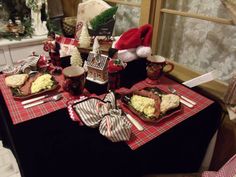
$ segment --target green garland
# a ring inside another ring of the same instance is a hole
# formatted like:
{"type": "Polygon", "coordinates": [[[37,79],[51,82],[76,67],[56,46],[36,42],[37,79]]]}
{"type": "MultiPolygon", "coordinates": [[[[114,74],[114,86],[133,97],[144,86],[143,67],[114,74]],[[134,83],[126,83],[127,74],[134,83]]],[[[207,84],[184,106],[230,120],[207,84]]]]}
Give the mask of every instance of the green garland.
{"type": "Polygon", "coordinates": [[[25,30],[23,34],[19,34],[19,36],[16,35],[16,33],[10,32],[0,32],[0,39],[3,38],[7,39],[11,41],[14,40],[20,40],[27,37],[32,37],[33,31],[34,33],[34,29],[32,27],[31,21],[30,19],[26,19],[22,21],[22,24],[25,28],[25,30]]]}
{"type": "Polygon", "coordinates": [[[34,29],[32,27],[32,23],[30,19],[25,19],[24,21],[23,19],[22,25],[25,26],[25,30],[24,37],[32,37],[32,35],[34,31],[34,29]]]}
{"type": "Polygon", "coordinates": [[[30,9],[34,11],[39,10],[39,8],[36,0],[26,0],[26,6],[30,8],[30,9]]]}

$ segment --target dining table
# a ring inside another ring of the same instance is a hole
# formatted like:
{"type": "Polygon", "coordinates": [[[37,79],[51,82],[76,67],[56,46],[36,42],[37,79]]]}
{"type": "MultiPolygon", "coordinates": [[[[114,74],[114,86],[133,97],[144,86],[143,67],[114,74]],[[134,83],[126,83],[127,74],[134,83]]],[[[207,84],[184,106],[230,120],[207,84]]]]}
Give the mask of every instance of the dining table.
{"type": "Polygon", "coordinates": [[[192,109],[182,104],[180,111],[158,122],[145,122],[136,114],[123,104],[120,105],[123,111],[130,114],[145,130],[139,131],[132,123],[130,140],[118,142],[113,142],[100,134],[98,128],[91,128],[81,124],[81,119],[73,119],[68,108],[70,103],[83,97],[96,97],[103,99],[107,92],[107,85],[98,85],[89,81],[86,81],[84,92],[78,96],[73,96],[63,90],[63,75],[55,76],[60,86],[49,93],[53,95],[59,92],[63,95],[63,98],[55,102],[49,102],[26,109],[21,103],[23,99],[15,99],[10,89],[4,83],[5,76],[1,73],[0,78],[0,132],[2,136],[4,146],[11,149],[18,163],[22,177],[43,177],[47,176],[54,177],[62,176],[75,177],[75,176],[82,177],[140,177],[148,174],[169,173],[182,173],[197,172],[200,167],[211,139],[221,123],[222,115],[221,106],[215,101],[202,93],[196,89],[191,89],[178,82],[168,75],[163,75],[157,84],[151,86],[146,80],[146,64],[145,58],[129,62],[127,67],[121,74],[121,87],[114,92],[118,95],[123,95],[131,92],[149,87],[159,88],[168,94],[168,86],[172,86],[177,90],[179,94],[186,96],[197,103],[192,109]]]}

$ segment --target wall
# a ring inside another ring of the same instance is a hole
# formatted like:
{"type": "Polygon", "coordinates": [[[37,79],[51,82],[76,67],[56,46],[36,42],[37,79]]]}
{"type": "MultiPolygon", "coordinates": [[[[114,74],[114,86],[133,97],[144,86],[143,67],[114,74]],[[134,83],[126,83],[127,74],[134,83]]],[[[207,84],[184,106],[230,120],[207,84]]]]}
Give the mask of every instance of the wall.
{"type": "Polygon", "coordinates": [[[64,16],[67,17],[72,16],[76,16],[77,14],[77,8],[79,3],[83,1],[81,0],[62,0],[62,3],[64,12],[64,16]]]}

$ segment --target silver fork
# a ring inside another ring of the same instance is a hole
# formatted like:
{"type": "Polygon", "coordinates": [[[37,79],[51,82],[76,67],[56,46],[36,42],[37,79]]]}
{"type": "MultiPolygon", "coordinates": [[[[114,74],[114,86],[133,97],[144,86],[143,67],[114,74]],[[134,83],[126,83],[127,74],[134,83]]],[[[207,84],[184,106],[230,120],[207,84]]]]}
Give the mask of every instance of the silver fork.
{"type": "Polygon", "coordinates": [[[193,105],[196,105],[197,103],[184,96],[179,94],[173,87],[169,86],[168,85],[168,89],[171,93],[181,96],[179,97],[190,103],[193,105]]]}
{"type": "Polygon", "coordinates": [[[57,101],[61,99],[62,97],[62,95],[60,94],[56,94],[58,95],[55,95],[46,100],[39,101],[25,105],[24,108],[28,108],[38,105],[48,102],[53,101],[57,101]]]}

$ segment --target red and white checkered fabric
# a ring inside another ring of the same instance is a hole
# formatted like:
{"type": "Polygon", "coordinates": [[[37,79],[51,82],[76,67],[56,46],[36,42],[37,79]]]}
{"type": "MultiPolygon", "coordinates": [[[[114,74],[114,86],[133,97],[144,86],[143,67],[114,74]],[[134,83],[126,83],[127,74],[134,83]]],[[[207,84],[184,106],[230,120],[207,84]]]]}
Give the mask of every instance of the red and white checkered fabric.
{"type": "Polygon", "coordinates": [[[62,44],[65,44],[77,46],[78,44],[78,40],[77,40],[73,38],[69,38],[62,36],[58,37],[57,36],[57,41],[62,44]]]}
{"type": "Polygon", "coordinates": [[[202,173],[202,177],[236,177],[236,153],[230,160],[223,165],[223,167],[222,167],[217,171],[206,171],[202,173]]]}

